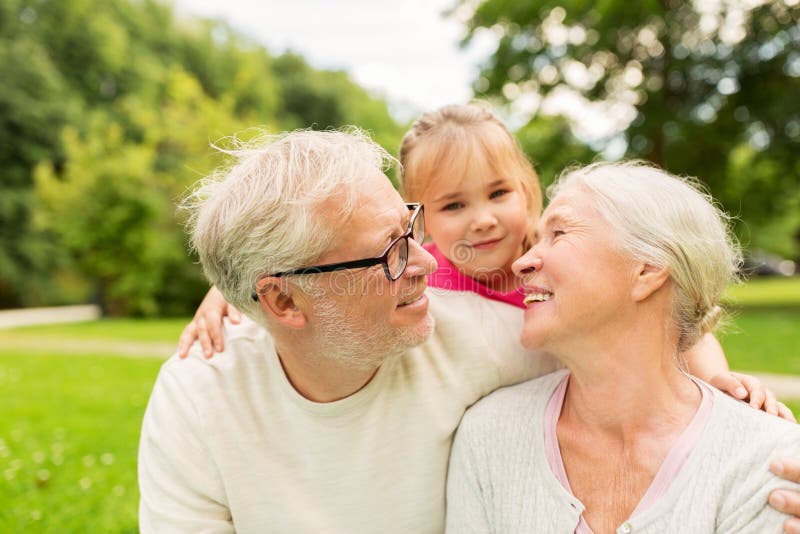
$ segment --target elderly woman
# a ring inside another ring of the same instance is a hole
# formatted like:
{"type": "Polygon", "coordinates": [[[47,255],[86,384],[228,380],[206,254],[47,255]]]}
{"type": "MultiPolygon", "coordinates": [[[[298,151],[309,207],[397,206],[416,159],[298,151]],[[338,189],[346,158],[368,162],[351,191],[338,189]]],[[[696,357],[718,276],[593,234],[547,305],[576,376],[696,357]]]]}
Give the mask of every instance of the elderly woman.
{"type": "Polygon", "coordinates": [[[796,487],[768,472],[768,460],[779,454],[800,455],[800,427],[749,408],[685,373],[677,355],[713,327],[720,314],[719,300],[727,284],[734,278],[741,259],[722,214],[692,182],[640,163],[595,164],[563,175],[550,191],[551,201],[539,224],[537,245],[515,263],[515,272],[523,278],[527,306],[521,339],[525,346],[550,352],[568,369],[490,394],[467,412],[458,431],[451,456],[447,495],[447,532],[548,533],[781,532],[784,516],[767,505],[768,492],[777,487],[796,487]]]}

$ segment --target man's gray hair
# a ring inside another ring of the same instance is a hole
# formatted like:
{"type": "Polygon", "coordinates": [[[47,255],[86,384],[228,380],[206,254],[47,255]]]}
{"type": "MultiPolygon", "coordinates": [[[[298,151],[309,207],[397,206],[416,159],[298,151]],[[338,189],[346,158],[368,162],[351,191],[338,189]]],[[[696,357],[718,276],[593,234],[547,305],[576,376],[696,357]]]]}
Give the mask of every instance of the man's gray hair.
{"type": "Polygon", "coordinates": [[[668,270],[674,283],[672,320],[679,331],[679,350],[684,351],[694,345],[703,334],[712,330],[721,315],[720,300],[727,285],[737,279],[742,259],[738,243],[730,231],[730,217],[718,208],[696,179],[676,176],[645,162],[633,161],[618,163],[597,163],[581,168],[565,171],[548,190],[548,198],[576,189],[590,192],[596,201],[595,207],[611,226],[623,252],[635,259],[668,270]]]}
{"type": "Polygon", "coordinates": [[[252,298],[257,281],[266,275],[310,265],[329,249],[336,234],[345,232],[335,221],[346,219],[353,212],[358,183],[371,173],[383,171],[396,160],[356,127],[341,131],[316,131],[302,130],[276,135],[264,135],[246,144],[234,141],[235,148],[220,150],[234,158],[233,166],[215,172],[199,182],[199,186],[181,204],[189,211],[188,227],[192,246],[197,253],[207,278],[217,287],[228,301],[254,320],[264,323],[260,307],[252,298]]]}

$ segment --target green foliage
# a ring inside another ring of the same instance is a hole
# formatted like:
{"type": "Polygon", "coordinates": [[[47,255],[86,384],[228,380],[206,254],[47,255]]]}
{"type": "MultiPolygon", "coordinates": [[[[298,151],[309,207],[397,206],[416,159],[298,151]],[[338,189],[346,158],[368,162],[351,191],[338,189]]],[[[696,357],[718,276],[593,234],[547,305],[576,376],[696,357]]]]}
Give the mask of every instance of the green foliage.
{"type": "Polygon", "coordinates": [[[534,162],[543,190],[567,167],[589,161],[595,156],[594,151],[577,141],[571,133],[567,121],[560,117],[540,117],[535,120],[530,121],[516,132],[516,136],[523,149],[534,162]]]}
{"type": "MultiPolygon", "coordinates": [[[[727,210],[751,226],[749,234],[743,227],[738,230],[749,238],[746,243],[798,256],[800,252],[798,209],[800,200],[800,98],[800,4],[769,0],[752,8],[740,3],[703,3],[674,1],[623,1],[547,0],[536,2],[514,2],[507,0],[482,0],[468,23],[468,40],[477,32],[489,28],[499,36],[498,46],[485,65],[475,87],[477,94],[509,102],[513,111],[534,94],[544,98],[567,94],[604,107],[607,117],[619,123],[628,157],[649,159],[676,173],[700,176],[727,210]]],[[[586,115],[572,115],[571,128],[580,132],[586,115]]],[[[561,128],[562,145],[573,147],[574,139],[561,128]]],[[[594,140],[591,147],[601,149],[615,139],[594,140]]],[[[585,162],[592,158],[592,150],[576,155],[585,162]]],[[[539,112],[527,127],[532,129],[543,118],[539,112]]],[[[559,163],[565,159],[557,149],[551,157],[559,163]]]]}
{"type": "Polygon", "coordinates": [[[174,207],[190,185],[222,162],[209,144],[241,130],[257,126],[275,132],[298,127],[336,127],[353,123],[373,131],[387,149],[394,151],[402,133],[382,101],[374,99],[340,72],[316,71],[293,53],[277,57],[215,20],[175,19],[171,7],[156,0],[53,0],[45,4],[31,0],[9,0],[0,9],[0,119],[0,307],[96,300],[109,314],[186,314],[198,303],[207,285],[185,251],[181,220],[174,207]]]}
{"type": "Polygon", "coordinates": [[[0,307],[15,300],[16,295],[27,294],[33,304],[41,299],[45,278],[42,273],[57,263],[58,250],[47,238],[34,230],[31,223],[31,205],[33,200],[30,169],[39,161],[45,158],[60,166],[62,159],[58,130],[75,115],[75,100],[70,96],[64,79],[48,58],[47,50],[29,36],[0,34],[0,79],[5,80],[0,86],[0,222],[0,307]]]}

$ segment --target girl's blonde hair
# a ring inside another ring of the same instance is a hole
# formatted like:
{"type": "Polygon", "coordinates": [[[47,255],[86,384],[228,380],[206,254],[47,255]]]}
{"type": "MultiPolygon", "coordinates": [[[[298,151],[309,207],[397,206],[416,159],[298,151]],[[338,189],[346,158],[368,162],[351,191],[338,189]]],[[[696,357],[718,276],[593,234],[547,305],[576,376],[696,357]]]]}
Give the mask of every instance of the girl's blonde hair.
{"type": "Polygon", "coordinates": [[[449,105],[422,115],[415,121],[402,140],[399,152],[399,159],[402,167],[401,190],[406,200],[420,200],[434,181],[444,176],[466,177],[482,167],[487,168],[498,176],[510,179],[517,183],[525,199],[527,208],[529,236],[541,212],[542,206],[542,194],[537,174],[512,134],[498,117],[481,104],[449,105]]]}

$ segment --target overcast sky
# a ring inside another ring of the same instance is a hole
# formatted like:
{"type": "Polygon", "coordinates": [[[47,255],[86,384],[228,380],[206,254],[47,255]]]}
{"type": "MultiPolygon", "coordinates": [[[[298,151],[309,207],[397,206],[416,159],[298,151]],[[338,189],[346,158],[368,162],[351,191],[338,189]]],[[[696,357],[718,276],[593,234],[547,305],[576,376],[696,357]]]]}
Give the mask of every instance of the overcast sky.
{"type": "Polygon", "coordinates": [[[232,27],[264,44],[275,55],[288,49],[301,53],[314,67],[346,70],[353,80],[389,100],[397,118],[410,119],[420,112],[451,103],[464,103],[472,96],[471,83],[476,77],[479,62],[490,54],[493,48],[492,38],[486,33],[465,51],[457,46],[465,31],[456,16],[444,17],[443,12],[452,7],[458,0],[173,0],[179,12],[226,20],[232,27]]]}

